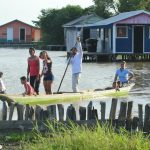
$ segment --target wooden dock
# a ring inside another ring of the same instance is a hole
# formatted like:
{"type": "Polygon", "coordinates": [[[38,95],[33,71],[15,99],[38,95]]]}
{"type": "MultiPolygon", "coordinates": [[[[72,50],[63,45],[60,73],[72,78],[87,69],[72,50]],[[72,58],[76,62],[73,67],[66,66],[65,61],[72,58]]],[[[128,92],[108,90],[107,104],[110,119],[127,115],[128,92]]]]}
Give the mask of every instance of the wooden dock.
{"type": "Polygon", "coordinates": [[[150,54],[125,54],[119,53],[115,54],[109,53],[105,53],[89,52],[84,52],[83,57],[83,62],[115,62],[123,60],[126,61],[133,61],[131,62],[144,61],[142,62],[150,61],[150,54]]]}

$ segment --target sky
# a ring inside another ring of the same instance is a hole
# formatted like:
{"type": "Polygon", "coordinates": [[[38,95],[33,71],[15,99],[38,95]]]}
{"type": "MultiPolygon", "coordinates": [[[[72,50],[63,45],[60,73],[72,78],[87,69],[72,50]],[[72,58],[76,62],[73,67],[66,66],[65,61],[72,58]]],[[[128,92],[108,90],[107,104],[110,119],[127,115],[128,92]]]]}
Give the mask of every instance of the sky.
{"type": "Polygon", "coordinates": [[[33,25],[32,21],[35,20],[35,21],[39,19],[36,18],[42,13],[39,12],[43,9],[52,8],[61,8],[66,6],[67,5],[79,5],[83,8],[85,8],[89,6],[93,5],[93,4],[92,0],[0,0],[1,1],[0,8],[0,25],[4,24],[13,20],[17,19],[26,23],[33,25]]]}

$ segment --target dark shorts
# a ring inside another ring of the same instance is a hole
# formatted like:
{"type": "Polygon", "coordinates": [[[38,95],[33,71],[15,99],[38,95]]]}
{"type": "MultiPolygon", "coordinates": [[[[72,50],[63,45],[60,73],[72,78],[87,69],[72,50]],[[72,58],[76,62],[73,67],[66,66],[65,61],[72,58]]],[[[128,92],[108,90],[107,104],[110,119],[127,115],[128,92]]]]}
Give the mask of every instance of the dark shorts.
{"type": "Polygon", "coordinates": [[[44,75],[44,76],[43,80],[46,81],[48,80],[53,81],[54,79],[54,78],[53,74],[47,74],[49,75],[44,75]]]}

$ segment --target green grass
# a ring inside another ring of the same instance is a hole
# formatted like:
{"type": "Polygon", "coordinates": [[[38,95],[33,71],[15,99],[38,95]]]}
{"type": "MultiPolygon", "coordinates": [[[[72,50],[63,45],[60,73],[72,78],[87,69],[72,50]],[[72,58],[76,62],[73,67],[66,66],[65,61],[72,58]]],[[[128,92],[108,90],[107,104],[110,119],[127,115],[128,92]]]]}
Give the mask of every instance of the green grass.
{"type": "Polygon", "coordinates": [[[55,130],[50,124],[49,126],[50,132],[43,134],[37,131],[37,132],[34,131],[32,137],[33,135],[32,141],[30,141],[23,139],[20,146],[22,150],[29,150],[27,149],[34,150],[149,150],[150,146],[150,142],[149,137],[145,137],[141,132],[132,134],[122,129],[119,134],[115,133],[113,129],[107,126],[102,127],[98,125],[95,129],[90,129],[84,126],[80,127],[73,124],[72,125],[68,130],[63,124],[60,128],[61,131],[55,130]]]}

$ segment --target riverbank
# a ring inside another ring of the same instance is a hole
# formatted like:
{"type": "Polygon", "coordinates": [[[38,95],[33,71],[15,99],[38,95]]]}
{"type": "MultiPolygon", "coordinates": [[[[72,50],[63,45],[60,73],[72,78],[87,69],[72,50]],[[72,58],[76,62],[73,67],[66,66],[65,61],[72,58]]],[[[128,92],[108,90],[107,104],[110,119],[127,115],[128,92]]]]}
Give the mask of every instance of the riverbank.
{"type": "Polygon", "coordinates": [[[48,127],[49,131],[43,133],[38,131],[36,128],[30,133],[18,134],[14,133],[1,137],[0,138],[1,144],[5,150],[8,150],[11,145],[11,149],[26,150],[30,149],[31,150],[64,150],[68,149],[69,150],[96,150],[100,149],[105,150],[138,150],[140,149],[145,150],[149,150],[150,144],[149,137],[140,132],[130,132],[130,133],[124,130],[123,128],[119,130],[115,130],[110,126],[106,125],[102,126],[98,125],[93,128],[89,128],[86,126],[80,126],[80,127],[73,124],[71,124],[71,127],[63,126],[65,125],[60,124],[61,128],[53,128],[51,124],[50,123],[48,127]]]}

